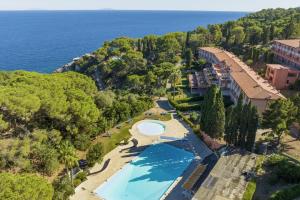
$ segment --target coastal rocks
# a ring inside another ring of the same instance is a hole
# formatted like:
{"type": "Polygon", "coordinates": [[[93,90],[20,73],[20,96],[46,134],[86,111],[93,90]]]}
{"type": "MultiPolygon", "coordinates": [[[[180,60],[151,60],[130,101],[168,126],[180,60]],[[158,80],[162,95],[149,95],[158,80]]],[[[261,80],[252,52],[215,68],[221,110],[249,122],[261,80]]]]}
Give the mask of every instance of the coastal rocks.
{"type": "Polygon", "coordinates": [[[57,68],[54,72],[55,73],[60,73],[69,71],[73,71],[80,72],[81,70],[81,66],[79,64],[80,60],[85,59],[95,58],[95,55],[94,54],[90,54],[88,53],[84,55],[83,56],[74,58],[72,61],[66,64],[61,67],[57,68]]]}

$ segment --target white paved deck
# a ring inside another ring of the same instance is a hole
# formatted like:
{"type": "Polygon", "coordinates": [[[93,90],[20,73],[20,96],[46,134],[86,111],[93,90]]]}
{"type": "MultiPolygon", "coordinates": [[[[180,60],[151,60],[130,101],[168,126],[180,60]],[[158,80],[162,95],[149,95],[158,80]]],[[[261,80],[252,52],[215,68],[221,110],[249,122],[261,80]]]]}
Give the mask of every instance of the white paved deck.
{"type": "MultiPolygon", "coordinates": [[[[88,177],[87,181],[84,182],[78,186],[75,190],[75,194],[71,198],[71,200],[99,200],[99,198],[92,192],[115,173],[132,160],[144,149],[149,145],[155,142],[169,142],[164,140],[160,140],[158,136],[153,137],[145,136],[141,135],[136,128],[134,124],[131,130],[132,138],[138,139],[138,144],[137,148],[131,148],[133,144],[131,142],[127,145],[123,146],[119,146],[105,156],[101,164],[97,164],[89,171],[94,172],[99,171],[102,167],[103,163],[108,159],[112,159],[111,160],[108,167],[102,172],[88,177]]],[[[169,137],[184,138],[188,141],[170,141],[169,143],[180,147],[192,152],[197,156],[198,160],[193,162],[184,173],[178,180],[183,180],[187,178],[192,172],[196,166],[196,162],[197,163],[204,158],[212,153],[201,141],[192,131],[193,130],[180,120],[175,118],[171,120],[163,123],[166,125],[166,132],[162,135],[169,137]]],[[[182,191],[181,187],[177,187],[174,185],[174,190],[170,187],[171,193],[165,199],[175,199],[171,197],[175,195],[181,195],[182,191]]],[[[159,111],[164,111],[164,109],[160,108],[155,108],[159,111]]]]}

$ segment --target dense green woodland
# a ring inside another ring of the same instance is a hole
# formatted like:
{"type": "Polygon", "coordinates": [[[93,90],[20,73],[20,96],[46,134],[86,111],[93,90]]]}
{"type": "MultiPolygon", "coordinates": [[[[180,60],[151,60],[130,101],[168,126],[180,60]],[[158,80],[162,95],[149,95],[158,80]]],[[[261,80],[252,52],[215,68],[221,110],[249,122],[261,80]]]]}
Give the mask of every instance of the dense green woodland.
{"type": "MultiPolygon", "coordinates": [[[[121,38],[106,42],[101,48],[89,55],[84,56],[70,68],[80,73],[70,72],[51,74],[42,74],[31,72],[20,71],[0,73],[0,169],[0,199],[33,199],[46,200],[50,199],[64,200],[74,193],[74,186],[78,183],[79,179],[84,180],[86,175],[82,174],[74,181],[69,170],[78,164],[77,150],[87,151],[86,157],[90,166],[101,160],[104,151],[101,143],[91,145],[92,141],[98,136],[119,123],[130,119],[153,106],[151,96],[160,96],[165,94],[167,83],[171,83],[169,92],[174,93],[182,91],[177,85],[182,75],[189,69],[202,70],[206,61],[198,58],[197,49],[204,46],[219,46],[234,52],[250,65],[255,66],[260,63],[272,62],[272,54],[270,50],[270,43],[273,39],[292,38],[300,37],[300,9],[270,9],[251,14],[238,20],[199,28],[186,33],[182,32],[170,33],[162,36],[152,35],[137,39],[121,38]],[[51,186],[44,179],[37,177],[42,175],[56,177],[51,186]],[[56,174],[62,170],[61,165],[65,167],[67,176],[59,176],[56,174]],[[104,86],[105,91],[98,91],[95,83],[90,77],[97,81],[97,85],[104,86]],[[15,175],[3,172],[24,173],[34,173],[37,175],[15,175]]],[[[224,137],[228,144],[237,146],[251,150],[253,146],[258,120],[257,112],[253,106],[240,104],[225,110],[221,92],[219,88],[213,87],[204,98],[202,107],[201,128],[214,138],[224,137]]],[[[291,121],[299,119],[300,96],[291,100],[274,102],[266,112],[262,125],[273,130],[271,134],[278,137],[280,142],[281,135],[286,131],[291,121]],[[288,115],[289,111],[293,111],[293,115],[288,115]]]]}
{"type": "MultiPolygon", "coordinates": [[[[87,150],[91,143],[91,140],[108,129],[139,114],[152,107],[152,102],[151,98],[134,94],[130,94],[126,92],[98,91],[93,80],[84,75],[78,73],[72,72],[45,75],[31,72],[18,71],[14,72],[0,72],[0,108],[1,112],[0,119],[0,170],[19,172],[37,172],[41,174],[50,176],[59,170],[59,165],[64,164],[68,172],[73,167],[77,165],[76,149],[81,150],[87,150]]],[[[88,157],[88,161],[94,164],[97,158],[92,157],[88,157]]],[[[98,148],[95,154],[101,157],[102,150],[98,148]],[[100,151],[100,155],[96,153],[100,151]]],[[[94,151],[93,147],[90,154],[94,151]]]]}
{"type": "Polygon", "coordinates": [[[201,67],[202,60],[198,58],[197,49],[204,46],[220,46],[237,54],[247,63],[254,66],[258,63],[265,62],[272,62],[272,54],[270,51],[270,42],[275,39],[300,38],[300,8],[294,8],[292,9],[269,9],[247,15],[247,16],[235,21],[231,21],[221,24],[209,25],[207,28],[201,27],[189,32],[180,32],[170,33],[162,36],[150,35],[139,39],[123,38],[119,38],[106,43],[99,49],[92,54],[95,56],[85,56],[75,64],[78,71],[90,75],[95,75],[95,70],[99,73],[104,84],[107,88],[120,89],[126,89],[135,92],[151,94],[155,94],[164,88],[168,77],[182,64],[186,64],[187,67],[201,67]]]}
{"type": "Polygon", "coordinates": [[[51,200],[53,196],[53,189],[51,185],[51,184],[45,182],[42,178],[32,175],[27,174],[17,175],[12,174],[8,173],[1,173],[0,176],[0,199],[3,200],[38,200],[51,200]]]}

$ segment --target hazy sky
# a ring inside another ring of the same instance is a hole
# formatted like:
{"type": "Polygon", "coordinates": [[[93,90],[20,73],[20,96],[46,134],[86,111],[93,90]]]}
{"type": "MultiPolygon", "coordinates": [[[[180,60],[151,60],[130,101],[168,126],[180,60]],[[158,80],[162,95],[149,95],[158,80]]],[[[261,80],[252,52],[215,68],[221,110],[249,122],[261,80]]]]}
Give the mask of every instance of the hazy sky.
{"type": "Polygon", "coordinates": [[[104,9],[109,8],[113,9],[134,10],[211,10],[215,11],[219,10],[226,11],[254,11],[259,10],[265,8],[269,8],[284,7],[282,8],[296,7],[300,6],[300,0],[0,0],[0,10],[28,10],[35,9],[58,10],[83,10],[104,9]]]}

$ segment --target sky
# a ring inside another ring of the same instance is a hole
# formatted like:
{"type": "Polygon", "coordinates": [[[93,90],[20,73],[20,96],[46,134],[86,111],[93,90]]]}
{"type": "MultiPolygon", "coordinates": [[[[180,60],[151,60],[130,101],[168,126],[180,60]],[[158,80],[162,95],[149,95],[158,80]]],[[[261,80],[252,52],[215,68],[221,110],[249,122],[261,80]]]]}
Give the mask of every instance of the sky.
{"type": "Polygon", "coordinates": [[[260,10],[266,8],[275,8],[280,7],[285,8],[296,7],[300,7],[300,0],[0,0],[0,10],[91,10],[106,9],[129,10],[189,10],[212,11],[255,11],[260,10]]]}

